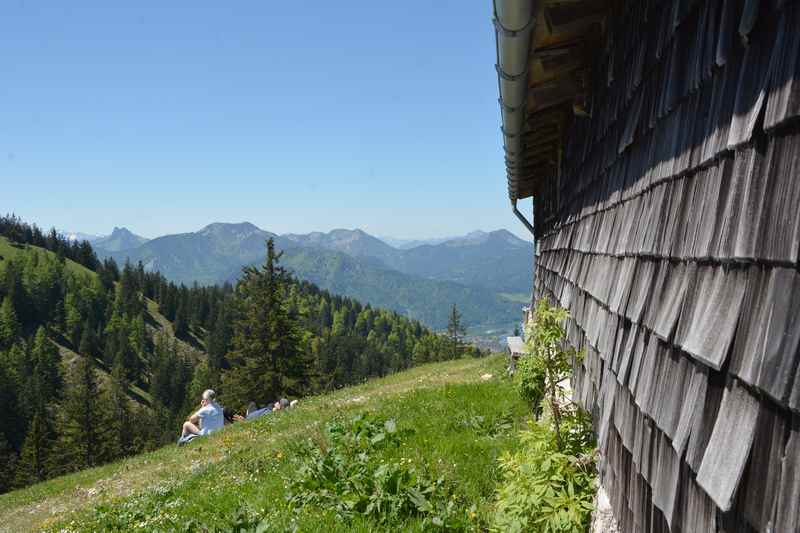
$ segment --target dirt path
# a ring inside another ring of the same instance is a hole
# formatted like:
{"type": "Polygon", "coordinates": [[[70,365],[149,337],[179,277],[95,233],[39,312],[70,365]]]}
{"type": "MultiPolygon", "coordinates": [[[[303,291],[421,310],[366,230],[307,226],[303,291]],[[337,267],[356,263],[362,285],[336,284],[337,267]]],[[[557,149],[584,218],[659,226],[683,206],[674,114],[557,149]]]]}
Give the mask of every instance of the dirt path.
{"type": "MultiPolygon", "coordinates": [[[[62,518],[65,513],[82,510],[159,485],[188,477],[246,447],[258,438],[263,445],[308,432],[314,424],[305,424],[299,428],[276,428],[268,434],[258,429],[255,423],[251,428],[222,432],[211,437],[214,446],[196,446],[179,449],[171,445],[151,453],[138,455],[119,462],[48,481],[30,488],[0,496],[0,533],[38,530],[62,518]]],[[[323,416],[332,410],[365,405],[387,396],[399,395],[415,389],[436,387],[449,384],[479,381],[486,368],[487,359],[466,359],[443,364],[427,365],[361,385],[340,390],[329,395],[315,397],[301,403],[300,409],[314,411],[323,416]]]]}

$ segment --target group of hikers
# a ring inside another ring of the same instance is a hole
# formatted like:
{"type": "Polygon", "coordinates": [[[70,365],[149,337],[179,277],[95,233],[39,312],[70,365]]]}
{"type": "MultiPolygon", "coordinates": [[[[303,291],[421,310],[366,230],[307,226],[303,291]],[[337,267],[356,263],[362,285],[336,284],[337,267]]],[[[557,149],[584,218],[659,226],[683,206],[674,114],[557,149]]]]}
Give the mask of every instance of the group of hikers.
{"type": "Polygon", "coordinates": [[[216,394],[214,390],[208,389],[201,394],[200,408],[188,417],[182,428],[182,432],[178,442],[180,446],[198,437],[207,435],[223,427],[227,423],[231,423],[255,419],[268,413],[293,407],[297,404],[297,400],[289,401],[283,397],[272,404],[259,408],[254,402],[250,403],[244,416],[222,407],[216,400],[216,394]]]}

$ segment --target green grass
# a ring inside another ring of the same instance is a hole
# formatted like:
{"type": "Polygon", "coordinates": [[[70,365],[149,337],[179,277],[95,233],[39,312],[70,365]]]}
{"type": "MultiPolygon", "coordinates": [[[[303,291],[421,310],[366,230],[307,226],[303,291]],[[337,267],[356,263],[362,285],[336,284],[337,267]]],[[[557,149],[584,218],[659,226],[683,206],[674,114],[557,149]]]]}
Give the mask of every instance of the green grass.
{"type": "Polygon", "coordinates": [[[285,480],[293,476],[293,445],[310,438],[321,442],[324,424],[336,416],[351,417],[365,411],[396,419],[399,429],[414,428],[401,447],[382,450],[386,461],[404,458],[429,467],[434,477],[442,476],[455,487],[454,500],[461,511],[471,514],[477,531],[491,506],[497,473],[495,458],[503,451],[516,447],[516,434],[526,416],[526,409],[508,380],[502,379],[503,357],[482,358],[431,364],[306,400],[294,410],[235,425],[180,449],[172,446],[115,463],[46,482],[0,497],[0,530],[19,531],[45,529],[75,531],[117,530],[149,530],[176,531],[190,522],[202,530],[230,530],[245,517],[257,520],[266,531],[362,531],[389,530],[422,531],[422,519],[411,517],[386,527],[362,517],[345,523],[328,510],[308,507],[292,512],[285,500],[285,480]],[[511,420],[497,433],[498,421],[511,420]],[[480,379],[486,372],[494,375],[489,379],[480,379]]]}

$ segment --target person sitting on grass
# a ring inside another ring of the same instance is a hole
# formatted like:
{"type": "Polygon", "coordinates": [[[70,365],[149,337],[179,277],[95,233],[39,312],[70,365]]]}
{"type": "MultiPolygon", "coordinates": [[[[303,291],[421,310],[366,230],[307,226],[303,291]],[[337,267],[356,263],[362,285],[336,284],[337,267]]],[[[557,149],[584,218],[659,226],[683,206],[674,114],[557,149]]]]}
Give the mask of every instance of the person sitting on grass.
{"type": "Polygon", "coordinates": [[[186,442],[195,437],[210,434],[224,426],[224,414],[223,409],[215,400],[215,392],[209,388],[202,393],[200,405],[200,409],[188,417],[182,428],[182,434],[178,443],[186,442]]]}

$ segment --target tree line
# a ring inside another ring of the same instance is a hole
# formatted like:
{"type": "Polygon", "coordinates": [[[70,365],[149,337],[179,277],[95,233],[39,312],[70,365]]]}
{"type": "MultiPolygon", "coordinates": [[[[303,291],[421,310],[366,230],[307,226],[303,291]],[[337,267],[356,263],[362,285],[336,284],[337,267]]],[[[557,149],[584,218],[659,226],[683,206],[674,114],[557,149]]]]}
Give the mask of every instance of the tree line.
{"type": "Polygon", "coordinates": [[[296,280],[280,264],[280,255],[269,241],[264,265],[245,268],[236,285],[202,287],[178,285],[138,264],[118,266],[113,259],[100,260],[87,242],[72,243],[53,230],[46,234],[12,216],[0,217],[0,234],[22,251],[12,258],[0,258],[0,405],[0,492],[158,447],[174,439],[180,420],[194,407],[203,388],[216,388],[226,406],[241,410],[250,400],[262,405],[281,396],[296,397],[330,390],[422,363],[481,353],[459,341],[460,323],[447,335],[436,334],[418,322],[320,289],[310,282],[296,280]]]}

